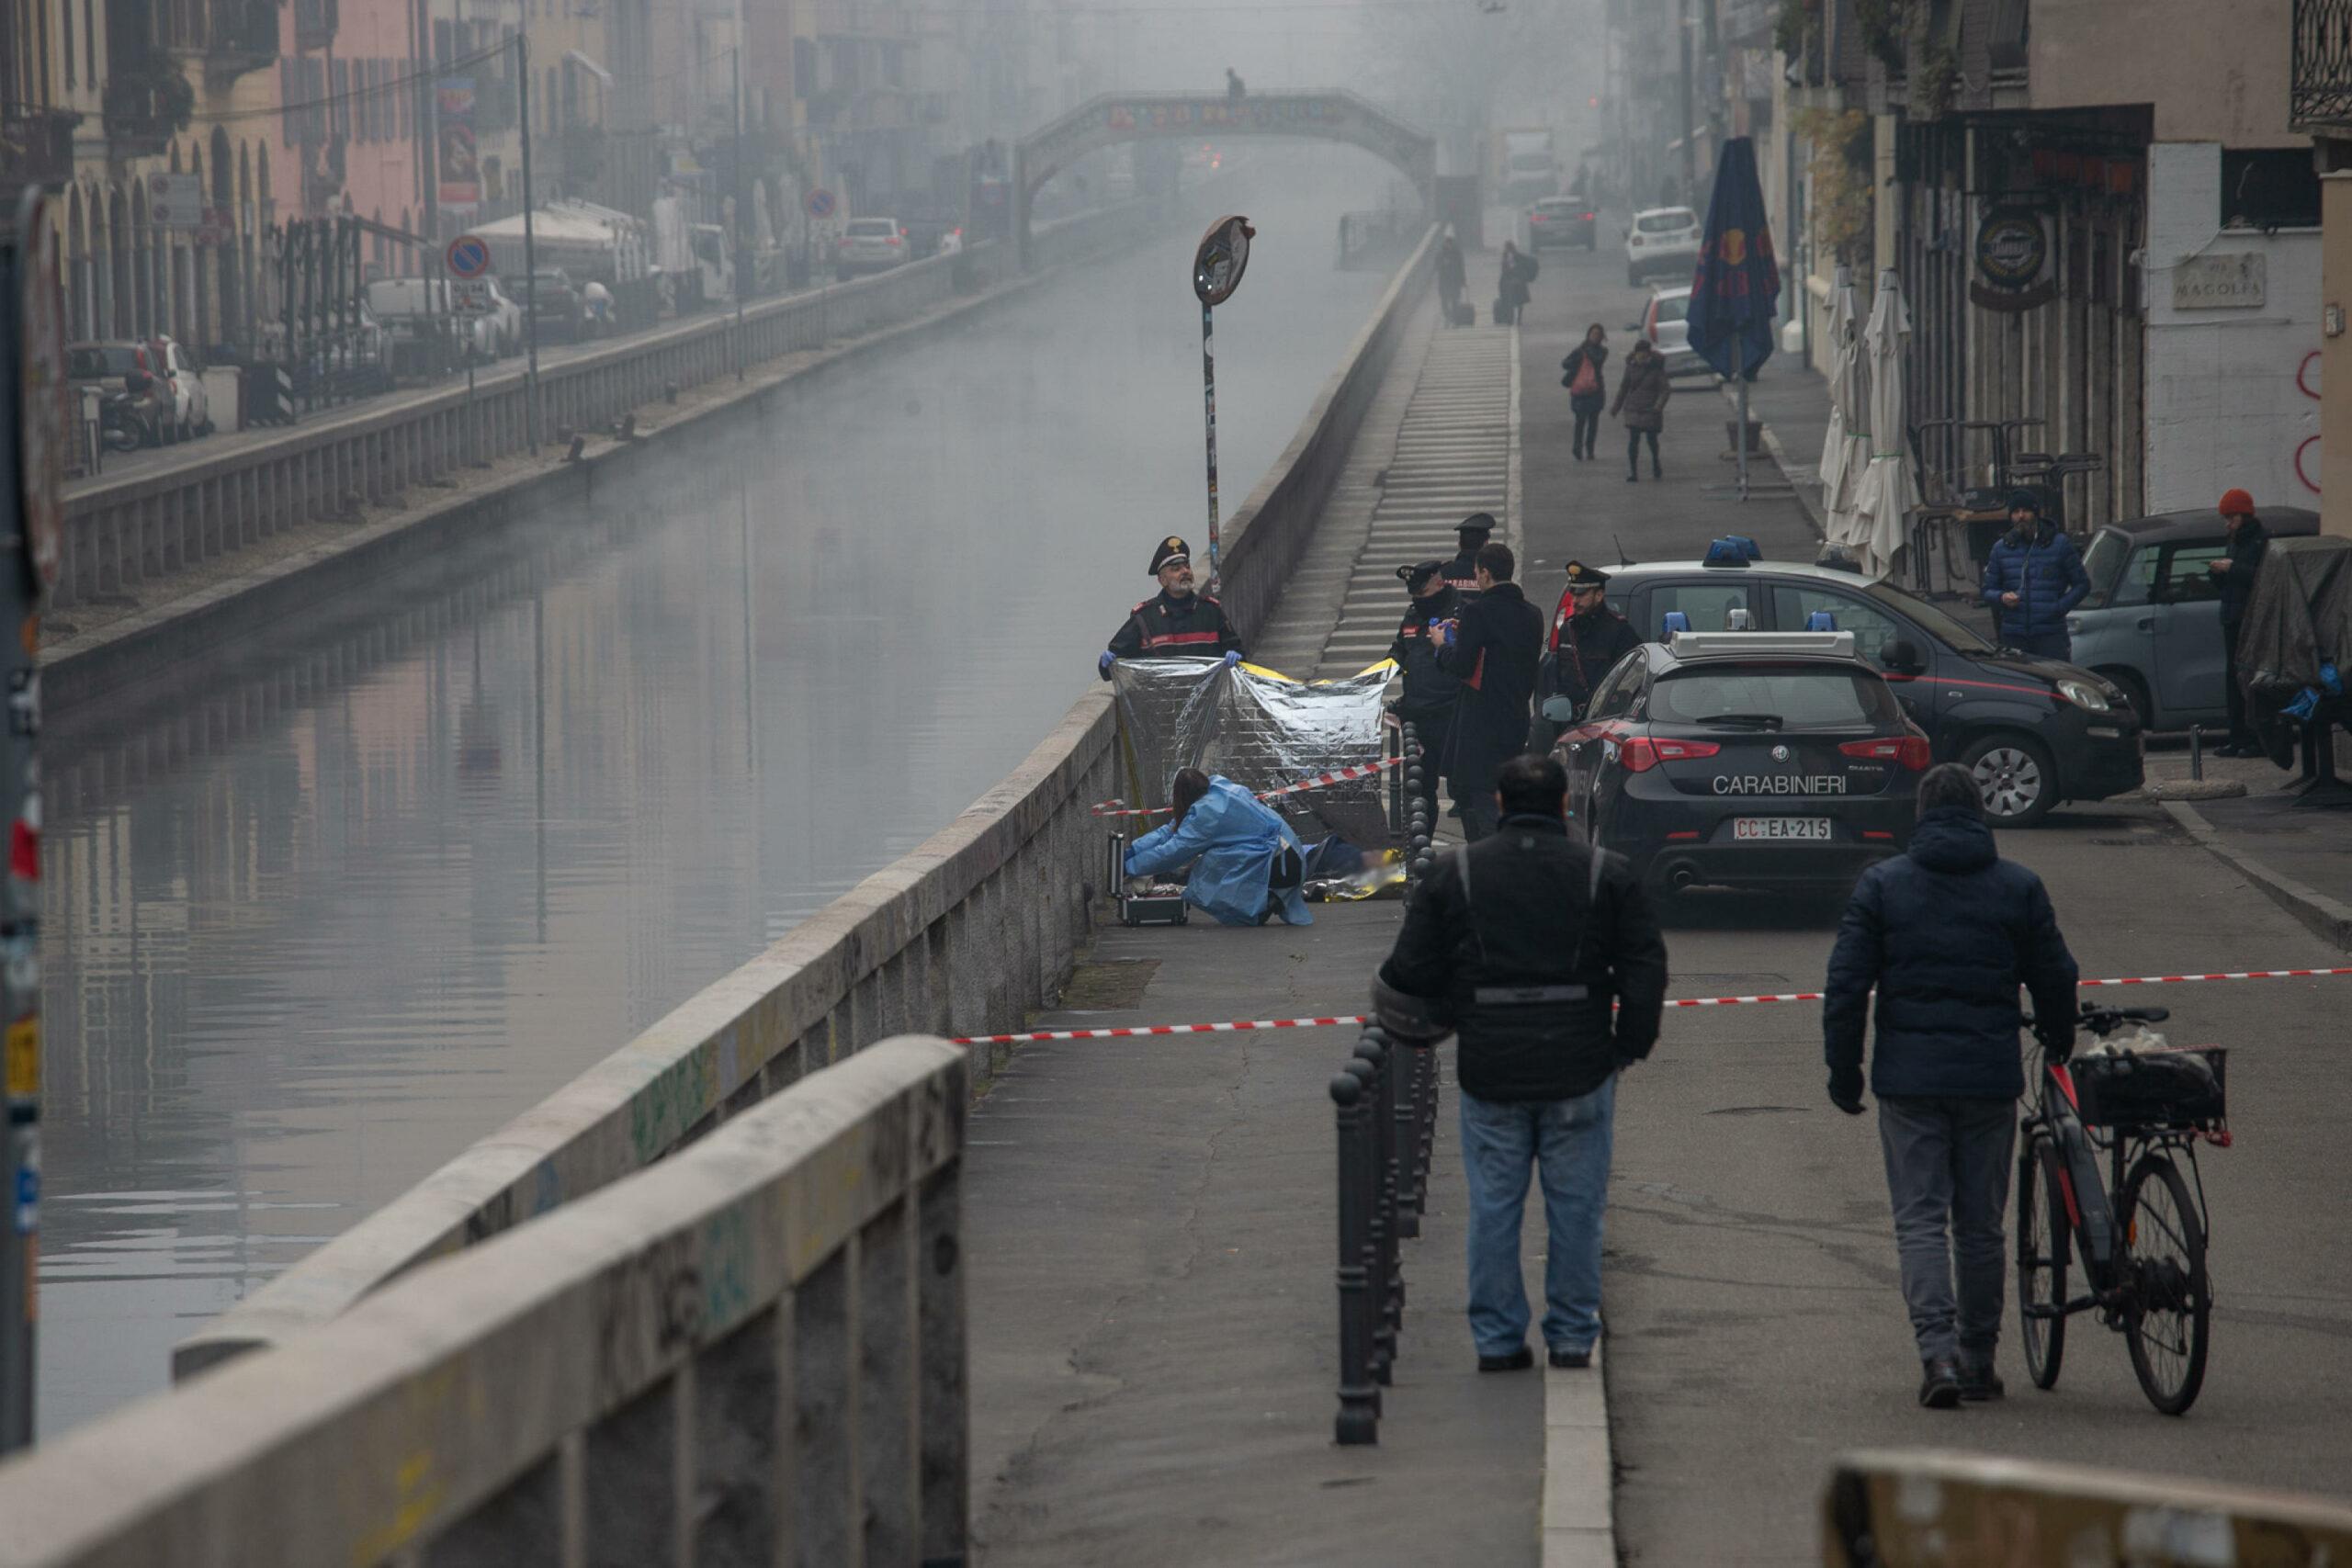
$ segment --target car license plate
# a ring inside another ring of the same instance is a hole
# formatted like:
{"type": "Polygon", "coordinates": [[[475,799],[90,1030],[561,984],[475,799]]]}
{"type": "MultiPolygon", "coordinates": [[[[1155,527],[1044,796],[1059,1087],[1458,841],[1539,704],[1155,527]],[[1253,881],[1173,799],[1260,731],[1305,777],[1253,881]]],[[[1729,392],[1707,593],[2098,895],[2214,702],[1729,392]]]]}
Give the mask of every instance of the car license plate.
{"type": "Polygon", "coordinates": [[[1735,840],[1828,840],[1833,837],[1831,818],[1770,817],[1735,818],[1734,835],[1735,840]]]}

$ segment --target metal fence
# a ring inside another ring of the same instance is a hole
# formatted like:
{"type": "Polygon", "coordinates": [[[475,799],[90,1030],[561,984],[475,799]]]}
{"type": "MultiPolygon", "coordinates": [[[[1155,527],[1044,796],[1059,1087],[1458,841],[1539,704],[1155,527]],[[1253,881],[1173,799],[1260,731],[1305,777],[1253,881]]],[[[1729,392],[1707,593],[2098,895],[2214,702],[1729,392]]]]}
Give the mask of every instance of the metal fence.
{"type": "Polygon", "coordinates": [[[1382,1411],[1381,1387],[1390,1384],[1400,1343],[1406,1292],[1401,1241],[1419,1237],[1437,1126],[1439,1072],[1435,1049],[1405,1045],[1375,1028],[1365,1031],[1352,1055],[1329,1089],[1337,1108],[1340,1345],[1340,1381],[1334,1438],[1342,1445],[1374,1445],[1382,1411]]]}
{"type": "MultiPolygon", "coordinates": [[[[212,456],[78,487],[68,497],[62,565],[51,604],[59,608],[127,593],[306,523],[353,516],[364,506],[382,506],[413,489],[526,450],[533,435],[528,385],[521,367],[510,367],[424,395],[405,395],[352,408],[257,440],[228,438],[212,456]]],[[[537,433],[605,428],[628,412],[756,365],[906,320],[950,298],[959,269],[1004,267],[1008,254],[985,243],[956,257],[932,257],[876,276],[749,306],[739,328],[732,314],[707,315],[635,335],[541,367],[537,433]]],[[[1052,225],[1043,237],[1042,260],[1052,263],[1081,256],[1136,232],[1145,216],[1123,206],[1052,225]]]]}
{"type": "Polygon", "coordinates": [[[261,1568],[771,1564],[954,1564],[967,1554],[968,1419],[960,1173],[968,1088],[967,1053],[935,1039],[897,1038],[803,1081],[681,1156],[508,1236],[413,1272],[297,1345],[231,1366],[171,1396],[82,1427],[0,1472],[0,1560],[17,1568],[261,1568]]]}

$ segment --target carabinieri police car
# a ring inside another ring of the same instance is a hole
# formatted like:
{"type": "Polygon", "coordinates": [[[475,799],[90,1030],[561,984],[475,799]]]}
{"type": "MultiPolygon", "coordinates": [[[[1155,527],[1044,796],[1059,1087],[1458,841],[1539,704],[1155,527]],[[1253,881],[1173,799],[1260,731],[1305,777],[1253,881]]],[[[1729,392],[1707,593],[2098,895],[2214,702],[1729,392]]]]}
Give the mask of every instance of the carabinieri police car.
{"type": "Polygon", "coordinates": [[[1917,780],[1932,761],[1928,739],[1907,717],[1882,674],[1859,656],[1853,632],[1739,632],[1675,633],[1667,643],[1645,643],[1624,658],[1598,688],[1583,718],[1562,734],[1555,748],[1568,773],[1570,809],[1594,842],[1627,856],[1658,892],[1697,886],[1847,887],[1867,864],[1905,849],[1915,819],[1917,780]]]}

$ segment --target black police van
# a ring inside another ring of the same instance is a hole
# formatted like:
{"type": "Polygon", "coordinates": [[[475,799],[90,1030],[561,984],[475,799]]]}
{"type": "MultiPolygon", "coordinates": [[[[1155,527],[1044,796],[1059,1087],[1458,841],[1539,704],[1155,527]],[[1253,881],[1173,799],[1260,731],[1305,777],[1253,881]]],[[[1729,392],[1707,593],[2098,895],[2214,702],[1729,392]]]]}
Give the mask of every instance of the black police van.
{"type": "Polygon", "coordinates": [[[1997,828],[2037,824],[2060,802],[2098,800],[2133,791],[2143,784],[2142,724],[2123,692],[2101,675],[2072,665],[1999,649],[1934,604],[1892,585],[1834,568],[1739,558],[1733,553],[1712,550],[1708,560],[1627,565],[1611,569],[1607,602],[1649,639],[1669,637],[1673,630],[1783,632],[1817,628],[1854,633],[1857,655],[1883,676],[1908,717],[1926,734],[1936,761],[1957,761],[1971,768],[1984,790],[1987,818],[1997,828]]]}
{"type": "Polygon", "coordinates": [[[1663,892],[1697,885],[1847,886],[1867,864],[1905,848],[1915,818],[1917,777],[1931,763],[1928,739],[1908,719],[1883,675],[1857,656],[1853,632],[1768,633],[1677,633],[1627,655],[1596,690],[1586,716],[1561,736],[1556,748],[1568,773],[1570,807],[1593,840],[1625,856],[1663,892]]]}

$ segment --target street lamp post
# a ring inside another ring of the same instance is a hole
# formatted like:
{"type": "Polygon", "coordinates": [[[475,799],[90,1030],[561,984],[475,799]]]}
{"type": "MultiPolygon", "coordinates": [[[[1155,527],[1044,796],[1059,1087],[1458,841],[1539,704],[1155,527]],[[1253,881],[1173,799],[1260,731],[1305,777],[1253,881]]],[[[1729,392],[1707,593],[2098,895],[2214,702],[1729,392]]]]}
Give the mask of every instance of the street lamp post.
{"type": "Polygon", "coordinates": [[[521,127],[521,162],[526,309],[526,434],[527,449],[535,455],[539,442],[540,412],[537,315],[536,306],[536,258],[532,148],[529,107],[529,73],[526,32],[518,31],[514,36],[518,82],[517,110],[521,127]]]}

